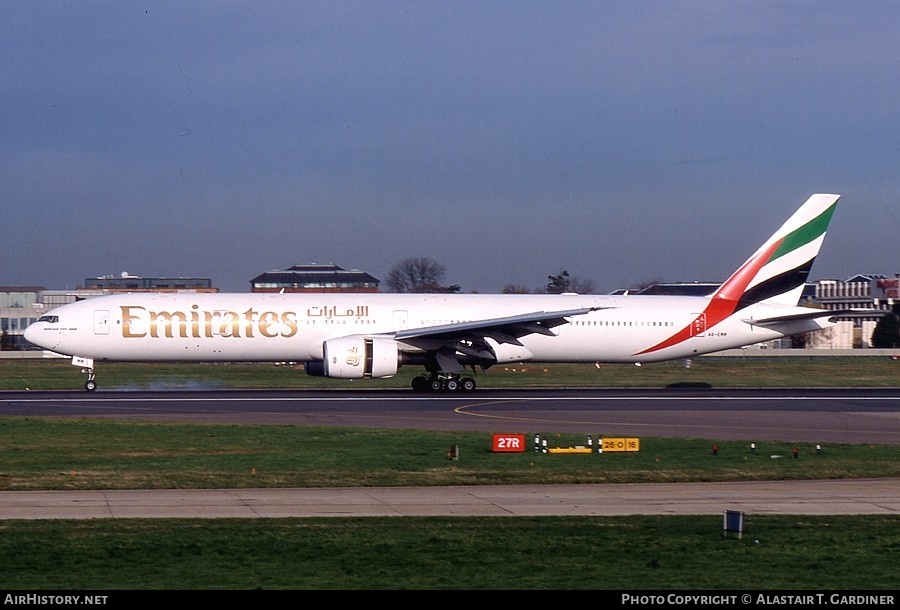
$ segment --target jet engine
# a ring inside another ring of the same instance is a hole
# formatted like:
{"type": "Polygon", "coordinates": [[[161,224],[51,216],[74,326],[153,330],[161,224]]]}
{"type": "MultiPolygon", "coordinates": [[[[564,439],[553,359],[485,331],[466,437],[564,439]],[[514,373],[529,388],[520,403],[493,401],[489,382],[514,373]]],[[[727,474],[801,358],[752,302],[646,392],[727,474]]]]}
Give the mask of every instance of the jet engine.
{"type": "Polygon", "coordinates": [[[322,363],[308,363],[306,368],[309,375],[348,379],[369,378],[387,378],[396,375],[399,365],[399,351],[395,340],[385,337],[368,337],[360,335],[355,335],[328,340],[324,342],[324,359],[322,363]]]}

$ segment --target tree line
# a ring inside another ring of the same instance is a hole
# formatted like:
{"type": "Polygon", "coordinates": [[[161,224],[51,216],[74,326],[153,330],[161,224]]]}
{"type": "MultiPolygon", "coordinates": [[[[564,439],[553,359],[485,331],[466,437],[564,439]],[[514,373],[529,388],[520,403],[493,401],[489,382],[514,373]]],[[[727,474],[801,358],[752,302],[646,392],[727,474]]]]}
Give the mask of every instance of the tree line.
{"type": "MultiPolygon", "coordinates": [[[[392,292],[401,293],[458,293],[461,289],[460,284],[444,284],[445,266],[427,257],[412,257],[404,259],[393,266],[384,281],[385,286],[392,292]]],[[[500,292],[506,294],[516,294],[539,293],[556,294],[569,293],[590,294],[596,291],[592,280],[580,278],[563,269],[555,274],[548,275],[546,285],[539,289],[533,290],[518,284],[506,284],[500,292]]]]}

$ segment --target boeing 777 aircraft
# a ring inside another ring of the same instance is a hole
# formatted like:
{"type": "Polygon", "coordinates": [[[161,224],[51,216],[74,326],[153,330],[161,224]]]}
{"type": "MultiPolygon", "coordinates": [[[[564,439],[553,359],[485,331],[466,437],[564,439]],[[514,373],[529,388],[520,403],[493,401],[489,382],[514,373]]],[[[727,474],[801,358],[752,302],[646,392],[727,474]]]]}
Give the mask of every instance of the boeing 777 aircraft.
{"type": "Polygon", "coordinates": [[[56,308],[27,328],[24,337],[33,344],[67,356],[87,374],[86,390],[96,390],[95,361],[302,361],[309,375],[348,379],[392,377],[402,365],[421,365],[427,371],[413,380],[413,389],[437,391],[475,390],[476,380],[461,373],[502,363],[642,363],[686,358],[822,329],[834,325],[836,312],[798,306],[800,296],[833,214],[840,195],[814,194],[716,290],[707,296],[613,295],[312,293],[296,294],[223,293],[214,294],[130,293],[91,298],[56,308]]]}

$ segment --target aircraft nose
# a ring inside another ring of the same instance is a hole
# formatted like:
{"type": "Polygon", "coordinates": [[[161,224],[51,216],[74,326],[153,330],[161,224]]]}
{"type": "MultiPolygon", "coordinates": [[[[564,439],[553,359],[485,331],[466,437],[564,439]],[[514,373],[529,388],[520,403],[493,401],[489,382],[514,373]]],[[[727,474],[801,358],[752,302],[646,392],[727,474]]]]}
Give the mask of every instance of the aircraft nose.
{"type": "Polygon", "coordinates": [[[36,327],[40,323],[36,322],[27,326],[23,334],[24,338],[29,342],[33,344],[37,345],[36,339],[37,333],[36,327]]]}
{"type": "Polygon", "coordinates": [[[48,345],[48,341],[53,339],[46,333],[42,333],[41,329],[48,323],[39,321],[28,325],[23,332],[24,339],[33,345],[46,349],[51,349],[55,346],[48,345]]]}

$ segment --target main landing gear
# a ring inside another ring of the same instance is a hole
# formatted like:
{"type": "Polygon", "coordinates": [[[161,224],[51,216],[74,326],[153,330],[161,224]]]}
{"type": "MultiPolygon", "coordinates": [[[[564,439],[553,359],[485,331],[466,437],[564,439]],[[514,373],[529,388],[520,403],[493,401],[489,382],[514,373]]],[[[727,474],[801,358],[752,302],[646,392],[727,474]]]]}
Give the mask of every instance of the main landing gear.
{"type": "Polygon", "coordinates": [[[476,383],[474,379],[470,377],[461,377],[455,374],[443,374],[433,373],[429,375],[423,374],[413,378],[411,385],[414,391],[431,392],[454,392],[459,391],[470,392],[476,389],[476,383]]]}

